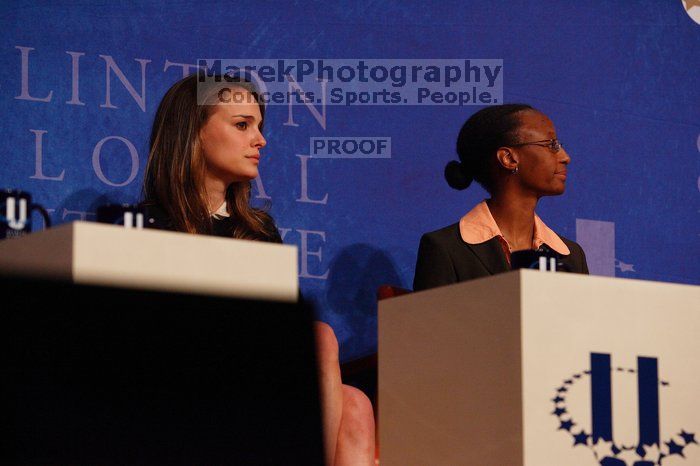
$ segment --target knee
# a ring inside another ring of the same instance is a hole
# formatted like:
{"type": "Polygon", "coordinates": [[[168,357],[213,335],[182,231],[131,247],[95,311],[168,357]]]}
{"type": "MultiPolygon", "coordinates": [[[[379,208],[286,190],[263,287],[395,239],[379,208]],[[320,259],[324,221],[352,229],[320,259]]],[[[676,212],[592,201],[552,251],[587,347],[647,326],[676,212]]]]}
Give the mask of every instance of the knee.
{"type": "Polygon", "coordinates": [[[360,390],[354,387],[343,385],[343,403],[342,422],[340,427],[342,436],[344,435],[359,447],[373,448],[375,433],[375,422],[372,404],[368,397],[360,390]]]}
{"type": "Polygon", "coordinates": [[[331,326],[323,322],[317,321],[314,324],[314,329],[317,351],[317,357],[321,365],[328,364],[339,364],[339,347],[337,339],[331,326]]]}

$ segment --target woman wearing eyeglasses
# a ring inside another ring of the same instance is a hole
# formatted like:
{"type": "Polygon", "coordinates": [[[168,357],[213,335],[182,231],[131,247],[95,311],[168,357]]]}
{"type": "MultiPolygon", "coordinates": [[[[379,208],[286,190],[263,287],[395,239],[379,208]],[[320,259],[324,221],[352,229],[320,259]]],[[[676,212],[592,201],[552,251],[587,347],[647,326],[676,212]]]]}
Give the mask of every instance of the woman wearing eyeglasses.
{"type": "Polygon", "coordinates": [[[588,270],[584,252],[578,244],[556,234],[535,213],[538,200],[544,196],[560,195],[564,192],[570,158],[558,140],[553,123],[547,116],[526,104],[510,104],[484,108],[470,117],[460,131],[457,142],[457,151],[460,161],[450,161],[445,168],[445,178],[451,187],[458,190],[466,189],[474,180],[488,191],[490,198],[478,204],[455,224],[427,234],[421,238],[414,281],[414,290],[421,290],[491,275],[510,270],[512,251],[531,249],[546,249],[556,254],[565,267],[574,272],[587,274],[588,270]]]}

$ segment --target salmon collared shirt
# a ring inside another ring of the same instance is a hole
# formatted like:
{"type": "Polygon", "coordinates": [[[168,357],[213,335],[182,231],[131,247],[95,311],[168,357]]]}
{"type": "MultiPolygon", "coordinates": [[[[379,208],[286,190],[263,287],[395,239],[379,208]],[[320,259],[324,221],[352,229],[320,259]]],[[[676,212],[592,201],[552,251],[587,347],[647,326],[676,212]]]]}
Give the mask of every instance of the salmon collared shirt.
{"type": "MultiPolygon", "coordinates": [[[[485,199],[459,220],[459,228],[461,237],[467,244],[478,244],[483,243],[497,237],[503,249],[508,264],[510,264],[511,253],[513,252],[512,248],[502,234],[491,213],[485,199]]],[[[539,249],[544,243],[558,253],[562,255],[570,255],[570,250],[556,233],[552,230],[535,213],[533,239],[532,249],[539,249]]]]}

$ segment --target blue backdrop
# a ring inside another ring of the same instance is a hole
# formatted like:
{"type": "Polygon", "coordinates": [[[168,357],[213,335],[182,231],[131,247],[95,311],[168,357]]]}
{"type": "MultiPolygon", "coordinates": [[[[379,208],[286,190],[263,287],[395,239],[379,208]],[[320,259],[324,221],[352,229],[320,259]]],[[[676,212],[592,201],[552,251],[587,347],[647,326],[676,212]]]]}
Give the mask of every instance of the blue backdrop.
{"type": "MultiPolygon", "coordinates": [[[[510,0],[498,2],[261,2],[170,1],[146,2],[3,2],[0,11],[0,103],[3,117],[0,186],[26,189],[51,211],[55,223],[94,218],[95,206],[109,201],[134,202],[139,199],[150,125],[161,96],[199,58],[234,58],[503,59],[504,101],[530,103],[550,116],[572,159],[567,192],[562,197],[543,199],[537,212],[558,233],[579,241],[585,248],[594,274],[699,284],[700,135],[700,28],[686,12],[681,0],[601,1],[510,0]]],[[[441,177],[445,163],[455,157],[455,138],[462,123],[478,106],[327,106],[324,120],[299,107],[271,106],[267,115],[265,148],[256,200],[268,202],[287,243],[299,245],[302,292],[319,303],[319,312],[337,331],[344,360],[376,350],[376,287],[384,282],[410,288],[420,234],[453,223],[486,195],[477,186],[462,192],[452,191],[441,177]],[[390,159],[308,159],[310,137],[391,137],[390,159]]]]}

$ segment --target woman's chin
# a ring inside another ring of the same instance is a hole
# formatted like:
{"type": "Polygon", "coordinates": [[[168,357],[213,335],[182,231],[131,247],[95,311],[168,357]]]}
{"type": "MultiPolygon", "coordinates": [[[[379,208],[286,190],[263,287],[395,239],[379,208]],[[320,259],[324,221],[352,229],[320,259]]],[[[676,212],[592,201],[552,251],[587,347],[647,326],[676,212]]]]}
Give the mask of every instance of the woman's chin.
{"type": "Polygon", "coordinates": [[[238,173],[230,178],[230,183],[236,183],[249,182],[253,180],[259,176],[258,169],[249,171],[242,173],[238,173]]]}
{"type": "Polygon", "coordinates": [[[539,197],[552,196],[556,196],[564,194],[565,190],[565,186],[561,185],[563,186],[555,186],[545,190],[540,191],[539,197]]]}
{"type": "Polygon", "coordinates": [[[560,188],[558,188],[552,191],[549,195],[552,196],[556,196],[564,194],[565,190],[565,187],[563,186],[560,188]]]}

